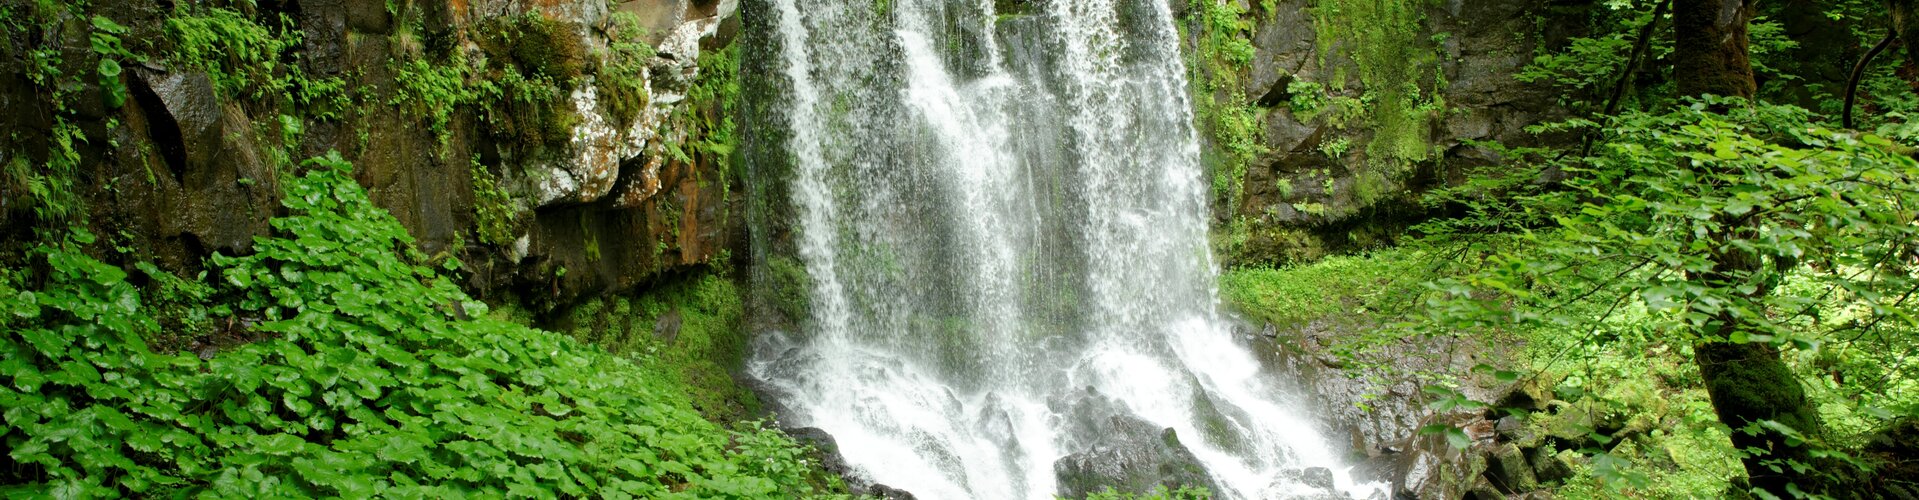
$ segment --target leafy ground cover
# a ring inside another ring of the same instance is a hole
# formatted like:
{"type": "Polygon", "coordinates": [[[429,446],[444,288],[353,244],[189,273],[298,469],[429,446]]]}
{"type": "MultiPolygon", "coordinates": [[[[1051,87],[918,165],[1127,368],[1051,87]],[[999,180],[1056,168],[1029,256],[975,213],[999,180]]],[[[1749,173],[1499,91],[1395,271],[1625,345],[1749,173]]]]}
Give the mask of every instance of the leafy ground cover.
{"type": "Polygon", "coordinates": [[[411,246],[411,239],[392,216],[372,205],[337,155],[308,161],[304,174],[285,184],[286,216],[274,220],[275,234],[257,240],[254,255],[211,258],[211,284],[171,298],[170,308],[187,301],[227,337],[251,340],[193,353],[154,352],[147,339],[167,335],[140,285],[162,282],[150,265],[136,275],[87,256],[97,238],[81,230],[32,250],[33,266],[0,273],[0,391],[0,437],[8,451],[0,467],[8,497],[188,496],[251,497],[551,497],[587,495],[656,498],[809,496],[824,486],[801,448],[778,432],[751,425],[730,431],[699,417],[676,378],[564,336],[488,317],[485,305],[466,296],[411,246]]]}

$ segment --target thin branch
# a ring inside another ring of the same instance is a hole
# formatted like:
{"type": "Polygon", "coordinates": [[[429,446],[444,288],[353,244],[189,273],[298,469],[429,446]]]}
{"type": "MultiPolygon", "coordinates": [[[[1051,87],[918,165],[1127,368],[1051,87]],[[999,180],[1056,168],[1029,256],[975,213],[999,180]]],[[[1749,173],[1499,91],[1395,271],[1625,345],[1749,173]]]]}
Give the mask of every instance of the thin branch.
{"type": "Polygon", "coordinates": [[[1608,116],[1616,114],[1627,88],[1630,88],[1631,78],[1637,71],[1637,66],[1646,56],[1650,49],[1650,41],[1653,33],[1670,6],[1672,0],[1662,0],[1654,9],[1650,20],[1643,26],[1638,34],[1634,49],[1627,63],[1616,82],[1611,95],[1604,109],[1604,114],[1608,116]]]}
{"type": "Polygon", "coordinates": [[[1609,287],[1628,274],[1643,268],[1654,260],[1654,256],[1647,256],[1635,265],[1621,271],[1608,280],[1602,281],[1599,285],[1575,298],[1563,302],[1547,310],[1544,314],[1553,314],[1566,307],[1584,300],[1600,291],[1609,287]]]}
{"type": "Polygon", "coordinates": [[[1887,34],[1862,57],[1852,69],[1846,90],[1842,115],[1842,128],[1853,129],[1853,110],[1856,98],[1857,89],[1863,77],[1864,72],[1873,59],[1897,39],[1896,31],[1890,29],[1887,34]]]}
{"type": "MultiPolygon", "coordinates": [[[[1878,326],[1885,318],[1888,314],[1876,314],[1872,322],[1860,328],[1860,333],[1847,341],[1852,342],[1859,340],[1878,326]]],[[[1919,292],[1919,284],[1907,291],[1889,308],[1896,309],[1900,307],[1913,296],[1915,292],[1919,292]]]]}
{"type": "MultiPolygon", "coordinates": [[[[1592,322],[1592,326],[1583,338],[1590,338],[1596,335],[1598,330],[1632,294],[1628,293],[1620,293],[1603,314],[1592,322]]],[[[1539,370],[1532,373],[1524,383],[1529,384],[1543,374],[1548,372],[1564,359],[1565,355],[1579,349],[1561,349],[1539,370]]],[[[1588,371],[1590,371],[1590,359],[1588,359],[1588,371]]],[[[1660,275],[1664,274],[1663,270],[1660,275]]]]}

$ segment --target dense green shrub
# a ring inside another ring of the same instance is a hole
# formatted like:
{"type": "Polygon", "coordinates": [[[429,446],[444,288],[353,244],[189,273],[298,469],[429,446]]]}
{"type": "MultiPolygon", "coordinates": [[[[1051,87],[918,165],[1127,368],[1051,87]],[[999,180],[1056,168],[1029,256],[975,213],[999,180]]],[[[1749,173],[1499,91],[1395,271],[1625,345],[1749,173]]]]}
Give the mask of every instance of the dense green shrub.
{"type": "Polygon", "coordinates": [[[562,320],[561,331],[616,354],[632,356],[674,375],[690,391],[686,394],[694,408],[713,421],[732,421],[747,418],[756,402],[751,393],[737,384],[730,374],[745,362],[748,341],[743,324],[744,308],[740,293],[731,280],[714,273],[700,272],[682,280],[658,284],[635,297],[618,296],[596,297],[572,308],[562,320]]]}
{"type": "Polygon", "coordinates": [[[203,305],[226,329],[215,335],[231,347],[197,356],[152,352],[145,339],[161,330],[125,272],[81,253],[94,238],[84,232],[34,249],[35,267],[0,273],[0,407],[6,408],[0,434],[8,451],[0,468],[7,495],[98,496],[205,494],[227,497],[518,496],[759,497],[808,494],[807,467],[800,448],[775,431],[752,428],[730,433],[701,418],[685,402],[682,387],[660,373],[558,335],[484,317],[484,305],[466,296],[436,270],[415,264],[423,260],[396,219],[372,205],[337,156],[309,161],[309,172],[285,184],[284,202],[291,215],[274,220],[275,235],[257,240],[253,256],[213,258],[222,305],[203,305]]]}

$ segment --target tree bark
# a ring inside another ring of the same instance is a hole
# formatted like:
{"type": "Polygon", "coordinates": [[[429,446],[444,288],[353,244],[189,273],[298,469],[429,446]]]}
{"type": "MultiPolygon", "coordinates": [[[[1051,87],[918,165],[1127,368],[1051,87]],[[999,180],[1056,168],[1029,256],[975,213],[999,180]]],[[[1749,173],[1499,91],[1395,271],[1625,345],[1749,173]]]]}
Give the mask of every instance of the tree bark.
{"type": "Polygon", "coordinates": [[[1886,0],[1895,31],[1904,44],[1904,51],[1908,60],[1915,65],[1919,65],[1919,0],[1886,0]]]}
{"type": "Polygon", "coordinates": [[[1866,71],[1875,57],[1890,45],[1897,39],[1896,32],[1889,32],[1884,38],[1870,49],[1853,67],[1846,85],[1842,113],[1842,127],[1849,129],[1854,128],[1853,111],[1856,100],[1858,87],[1866,71]]]}
{"type": "Polygon", "coordinates": [[[1751,98],[1757,92],[1748,52],[1748,23],[1754,14],[1751,0],[1677,0],[1674,9],[1676,39],[1674,61],[1679,94],[1687,96],[1714,95],[1751,98]]]}
{"type": "MultiPolygon", "coordinates": [[[[1720,315],[1695,347],[1695,358],[1720,421],[1734,430],[1731,442],[1741,450],[1760,450],[1742,460],[1752,486],[1790,499],[1785,486],[1796,483],[1802,490],[1819,491],[1817,478],[1781,464],[1777,473],[1769,462],[1784,459],[1811,464],[1803,446],[1791,446],[1783,434],[1769,431],[1754,435],[1739,431],[1760,420],[1774,420],[1810,436],[1823,432],[1799,382],[1773,346],[1763,343],[1737,343],[1727,340],[1735,332],[1761,333],[1743,319],[1728,313],[1720,315]]],[[[1674,59],[1679,93],[1688,96],[1714,95],[1752,99],[1756,89],[1748,52],[1748,24],[1754,13],[1753,0],[1676,0],[1674,11],[1676,38],[1674,59]]],[[[1705,236],[1713,251],[1714,267],[1694,278],[1710,288],[1733,291],[1741,285],[1756,285],[1742,297],[1751,303],[1760,300],[1771,290],[1757,281],[1767,264],[1765,257],[1730,244],[1734,240],[1756,238],[1758,229],[1749,218],[1721,216],[1722,228],[1705,236]]]]}

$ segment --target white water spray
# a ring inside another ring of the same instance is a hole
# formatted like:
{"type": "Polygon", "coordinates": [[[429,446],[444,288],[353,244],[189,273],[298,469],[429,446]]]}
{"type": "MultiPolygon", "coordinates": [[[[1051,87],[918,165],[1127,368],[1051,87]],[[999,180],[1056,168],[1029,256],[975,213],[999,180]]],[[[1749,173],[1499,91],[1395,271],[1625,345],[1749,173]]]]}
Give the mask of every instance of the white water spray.
{"type": "Polygon", "coordinates": [[[871,479],[928,498],[1051,498],[1059,489],[1055,461],[1102,445],[1069,416],[1074,399],[1092,390],[1114,403],[1102,411],[1128,414],[1175,433],[1227,498],[1283,498],[1312,491],[1279,479],[1288,468],[1329,467],[1342,491],[1362,497],[1372,486],[1354,485],[1335,454],[1287,393],[1232,336],[1217,310],[1214,265],[1207,246],[1207,191],[1172,15],[1163,0],[1035,0],[1034,12],[1000,16],[991,0],[894,0],[880,13],[871,1],[768,0],[769,52],[783,98],[777,118],[783,122],[795,248],[809,278],[810,311],[798,331],[762,335],[747,369],[779,398],[789,425],[818,427],[833,435],[849,463],[871,479]]]}

